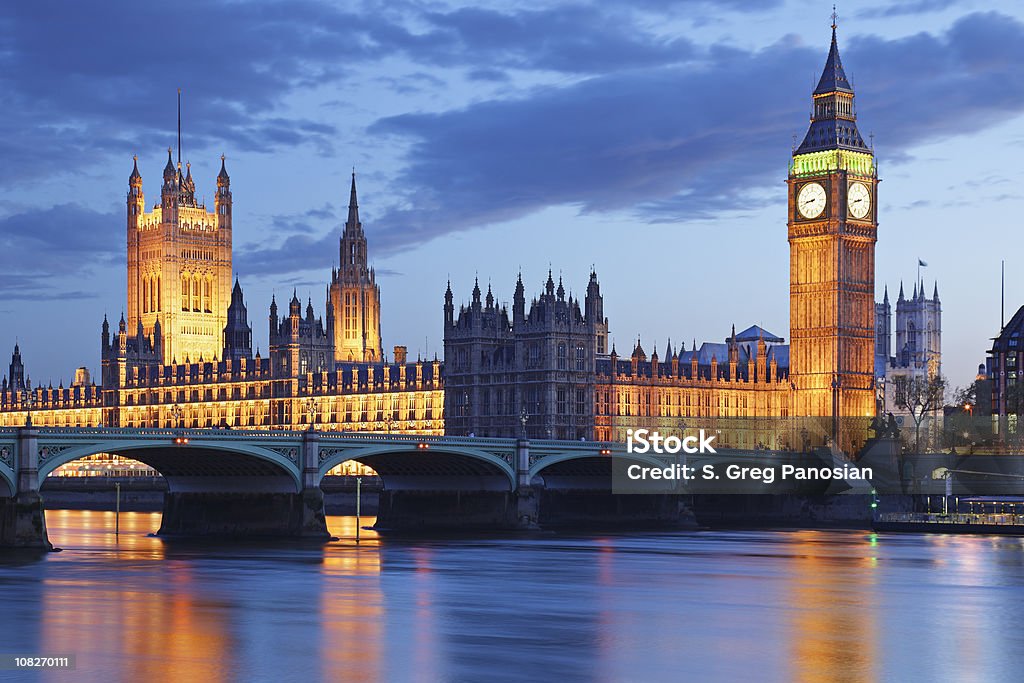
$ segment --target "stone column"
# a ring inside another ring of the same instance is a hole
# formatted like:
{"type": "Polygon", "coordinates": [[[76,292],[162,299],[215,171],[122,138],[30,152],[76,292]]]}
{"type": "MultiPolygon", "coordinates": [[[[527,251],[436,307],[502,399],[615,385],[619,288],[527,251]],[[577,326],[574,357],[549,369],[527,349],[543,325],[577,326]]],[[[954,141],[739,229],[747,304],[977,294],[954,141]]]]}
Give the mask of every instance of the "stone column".
{"type": "Polygon", "coordinates": [[[38,431],[30,426],[18,429],[18,436],[15,466],[17,478],[17,490],[14,499],[0,499],[0,546],[54,549],[47,536],[43,506],[39,491],[38,458],[38,431]]]}
{"type": "Polygon", "coordinates": [[[514,496],[516,511],[517,527],[523,529],[538,528],[539,506],[539,493],[532,484],[530,474],[529,440],[522,438],[516,440],[515,453],[516,489],[514,496]]]}
{"type": "Polygon", "coordinates": [[[300,515],[298,535],[306,537],[329,539],[330,535],[326,525],[323,491],[320,487],[319,466],[319,434],[311,428],[303,433],[300,461],[302,490],[299,497],[300,515]]]}
{"type": "Polygon", "coordinates": [[[515,466],[517,489],[521,489],[530,486],[530,478],[529,471],[530,467],[529,456],[530,441],[524,438],[516,439],[515,454],[515,466]]]}

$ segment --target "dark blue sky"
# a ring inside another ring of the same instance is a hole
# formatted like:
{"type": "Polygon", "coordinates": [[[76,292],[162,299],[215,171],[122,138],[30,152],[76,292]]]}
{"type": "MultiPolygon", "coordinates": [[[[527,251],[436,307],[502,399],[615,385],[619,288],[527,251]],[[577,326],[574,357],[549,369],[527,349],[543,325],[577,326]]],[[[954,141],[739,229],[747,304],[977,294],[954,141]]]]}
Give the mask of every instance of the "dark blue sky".
{"type": "MultiPolygon", "coordinates": [[[[430,356],[441,347],[441,295],[450,276],[458,299],[467,299],[476,275],[508,301],[520,267],[529,290],[539,290],[549,266],[580,294],[592,263],[600,274],[613,336],[622,352],[641,334],[647,344],[724,338],[731,325],[757,324],[788,337],[788,272],[784,183],[793,137],[805,133],[811,90],[828,52],[830,3],[781,0],[541,2],[184,2],[14,3],[0,19],[0,86],[4,93],[0,132],[0,283],[1,349],[19,339],[34,380],[68,379],[77,365],[99,366],[99,324],[105,311],[116,320],[124,306],[124,197],[132,154],[138,154],[148,200],[155,201],[167,146],[175,142],[175,89],[184,88],[184,157],[192,161],[199,195],[212,195],[220,153],[227,154],[235,199],[235,265],[245,289],[256,343],[266,349],[266,313],[271,292],[311,296],[319,314],[337,247],[351,167],[359,172],[361,213],[382,288],[384,340],[430,356]]],[[[916,0],[840,5],[840,52],[856,89],[861,132],[874,135],[881,176],[877,287],[911,285],[918,257],[927,261],[928,291],[937,277],[944,306],[944,369],[954,384],[966,384],[999,326],[998,260],[1018,244],[1024,138],[1024,12],[1018,4],[916,0]]],[[[1008,316],[1024,299],[1024,282],[1013,259],[1007,277],[1008,316]]]]}

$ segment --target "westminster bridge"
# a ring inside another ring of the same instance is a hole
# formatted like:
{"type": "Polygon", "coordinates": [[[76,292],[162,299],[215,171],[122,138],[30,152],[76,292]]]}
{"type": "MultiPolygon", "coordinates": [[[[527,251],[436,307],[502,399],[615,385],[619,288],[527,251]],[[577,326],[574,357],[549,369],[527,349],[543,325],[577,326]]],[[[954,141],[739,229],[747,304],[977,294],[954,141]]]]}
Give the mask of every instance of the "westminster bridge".
{"type": "Polygon", "coordinates": [[[521,529],[552,523],[646,520],[670,520],[679,514],[679,502],[656,496],[613,496],[610,491],[612,455],[658,468],[673,460],[626,453],[625,444],[567,441],[304,431],[198,429],[43,428],[29,427],[0,429],[0,545],[48,545],[40,491],[40,481],[63,464],[97,453],[115,454],[142,462],[159,472],[167,482],[160,533],[166,535],[268,535],[328,538],[320,482],[337,465],[353,459],[374,469],[383,482],[376,526],[388,529],[456,528],[521,529]]]}

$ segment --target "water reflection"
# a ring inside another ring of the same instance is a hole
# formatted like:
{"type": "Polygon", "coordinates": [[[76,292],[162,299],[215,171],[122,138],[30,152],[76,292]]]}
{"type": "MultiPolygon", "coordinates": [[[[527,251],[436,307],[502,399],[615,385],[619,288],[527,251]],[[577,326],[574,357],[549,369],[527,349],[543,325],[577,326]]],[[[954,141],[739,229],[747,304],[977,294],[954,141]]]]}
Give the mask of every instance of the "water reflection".
{"type": "Polygon", "coordinates": [[[323,546],[285,543],[168,543],[147,535],[159,526],[159,514],[122,513],[120,537],[113,536],[113,513],[50,510],[47,519],[53,541],[66,551],[17,561],[0,557],[0,620],[10,651],[77,654],[77,680],[326,680],[649,681],[699,679],[807,681],[930,680],[1011,680],[1024,664],[1023,604],[1017,599],[1024,584],[1024,546],[1019,539],[885,535],[856,532],[766,532],[558,535],[401,539],[362,530],[356,544],[354,518],[330,517],[327,524],[339,540],[323,546]]]}
{"type": "MultiPolygon", "coordinates": [[[[324,553],[322,566],[323,588],[318,597],[321,623],[320,638],[321,680],[339,681],[344,680],[370,681],[383,680],[384,662],[383,600],[380,583],[381,565],[377,533],[361,528],[359,543],[355,543],[357,522],[355,517],[332,517],[327,519],[330,532],[340,540],[329,552],[324,553]]],[[[372,525],[376,519],[363,517],[358,524],[372,525]]]]}
{"type": "Polygon", "coordinates": [[[870,543],[847,543],[837,548],[830,540],[829,534],[815,531],[802,531],[790,534],[788,567],[783,570],[788,574],[787,589],[783,603],[791,605],[788,635],[791,667],[790,680],[812,682],[877,680],[877,654],[875,650],[877,634],[874,580],[877,568],[870,543]]]}

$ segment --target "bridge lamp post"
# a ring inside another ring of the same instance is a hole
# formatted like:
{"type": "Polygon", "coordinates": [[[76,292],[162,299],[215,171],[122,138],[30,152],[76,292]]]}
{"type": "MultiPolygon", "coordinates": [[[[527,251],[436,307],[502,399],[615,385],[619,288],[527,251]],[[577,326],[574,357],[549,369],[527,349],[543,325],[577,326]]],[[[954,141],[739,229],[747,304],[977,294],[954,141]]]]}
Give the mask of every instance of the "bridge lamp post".
{"type": "Polygon", "coordinates": [[[391,434],[394,422],[393,417],[389,414],[385,422],[387,434],[391,434]]]}
{"type": "Polygon", "coordinates": [[[524,405],[521,410],[519,418],[522,428],[522,437],[524,440],[527,436],[527,426],[529,415],[526,406],[524,405]]]}
{"type": "Polygon", "coordinates": [[[317,412],[317,404],[315,398],[311,397],[307,397],[305,400],[305,408],[309,423],[308,431],[314,431],[317,412]]]}
{"type": "Polygon", "coordinates": [[[179,428],[183,426],[181,420],[183,412],[182,408],[179,404],[175,403],[170,410],[172,417],[173,427],[179,427],[179,428]]]}
{"type": "Polygon", "coordinates": [[[31,413],[33,404],[33,398],[31,388],[27,387],[24,391],[24,402],[26,409],[26,420],[25,427],[32,427],[31,413]]]}

